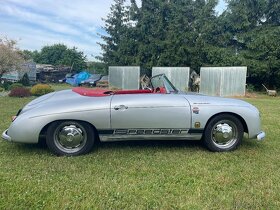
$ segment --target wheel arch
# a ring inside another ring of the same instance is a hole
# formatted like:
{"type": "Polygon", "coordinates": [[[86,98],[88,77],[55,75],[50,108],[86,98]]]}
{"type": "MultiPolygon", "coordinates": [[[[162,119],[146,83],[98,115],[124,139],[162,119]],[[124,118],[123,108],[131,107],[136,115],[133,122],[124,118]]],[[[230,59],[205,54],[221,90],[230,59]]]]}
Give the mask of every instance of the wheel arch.
{"type": "Polygon", "coordinates": [[[58,119],[60,120],[55,120],[48,123],[42,128],[39,134],[39,136],[38,143],[42,143],[44,144],[46,140],[46,136],[48,127],[53,123],[55,122],[68,121],[74,121],[79,122],[86,123],[90,125],[94,131],[95,136],[97,141],[100,141],[98,132],[95,126],[91,123],[87,121],[72,119],[58,119]]]}
{"type": "Polygon", "coordinates": [[[234,116],[238,119],[239,119],[242,124],[244,131],[244,132],[248,133],[248,127],[246,121],[245,122],[244,118],[237,114],[232,112],[221,112],[217,113],[209,118],[206,123],[205,125],[205,129],[206,127],[213,118],[219,115],[226,114],[228,114],[234,116]]]}

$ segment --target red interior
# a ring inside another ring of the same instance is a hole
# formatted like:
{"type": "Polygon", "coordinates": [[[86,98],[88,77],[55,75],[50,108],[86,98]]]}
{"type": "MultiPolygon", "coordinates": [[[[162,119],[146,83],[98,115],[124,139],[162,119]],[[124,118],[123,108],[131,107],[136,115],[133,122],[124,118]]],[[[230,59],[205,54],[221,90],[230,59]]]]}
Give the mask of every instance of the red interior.
{"type": "Polygon", "coordinates": [[[149,90],[117,90],[99,89],[94,89],[79,87],[75,87],[77,88],[73,88],[72,91],[77,93],[83,96],[100,97],[112,95],[131,94],[135,94],[160,93],[166,93],[166,91],[164,87],[162,87],[158,88],[153,91],[149,90]]]}
{"type": "Polygon", "coordinates": [[[115,93],[113,94],[118,94],[116,95],[123,94],[135,94],[148,93],[152,93],[152,91],[150,90],[118,90],[113,92],[115,93]]]}
{"type": "Polygon", "coordinates": [[[110,90],[102,89],[93,89],[78,87],[74,88],[73,87],[72,91],[84,96],[92,96],[97,97],[108,96],[112,94],[110,90]]]}

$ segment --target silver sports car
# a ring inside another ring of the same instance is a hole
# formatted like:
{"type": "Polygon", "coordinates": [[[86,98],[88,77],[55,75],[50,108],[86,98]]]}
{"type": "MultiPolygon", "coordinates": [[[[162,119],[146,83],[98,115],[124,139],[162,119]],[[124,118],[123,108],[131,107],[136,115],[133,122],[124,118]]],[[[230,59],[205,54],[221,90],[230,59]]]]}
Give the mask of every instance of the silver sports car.
{"type": "Polygon", "coordinates": [[[258,109],[252,105],[240,100],[179,92],[163,74],[151,78],[151,86],[144,90],[116,90],[90,89],[78,87],[71,90],[67,90],[51,93],[40,97],[27,104],[23,109],[19,110],[8,130],[3,132],[2,137],[9,142],[37,143],[43,136],[50,150],[57,155],[79,155],[87,153],[92,149],[96,141],[152,140],[203,140],[208,150],[221,152],[234,150],[239,146],[245,131],[249,138],[256,138],[260,140],[265,139],[265,133],[260,130],[260,115],[258,109]]]}

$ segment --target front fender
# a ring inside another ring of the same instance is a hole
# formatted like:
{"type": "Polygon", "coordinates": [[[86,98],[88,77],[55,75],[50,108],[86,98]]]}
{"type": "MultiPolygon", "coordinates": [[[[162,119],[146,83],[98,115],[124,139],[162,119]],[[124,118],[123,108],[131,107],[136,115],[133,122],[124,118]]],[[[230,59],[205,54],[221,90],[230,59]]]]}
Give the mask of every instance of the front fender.
{"type": "Polygon", "coordinates": [[[11,137],[11,141],[15,142],[26,143],[37,143],[39,139],[39,136],[43,128],[50,123],[59,120],[74,120],[87,122],[93,125],[98,129],[106,129],[110,128],[110,113],[109,109],[101,109],[99,110],[93,110],[70,112],[58,113],[39,115],[34,116],[30,114],[32,111],[27,112],[19,115],[12,123],[8,129],[7,135],[11,137]]]}

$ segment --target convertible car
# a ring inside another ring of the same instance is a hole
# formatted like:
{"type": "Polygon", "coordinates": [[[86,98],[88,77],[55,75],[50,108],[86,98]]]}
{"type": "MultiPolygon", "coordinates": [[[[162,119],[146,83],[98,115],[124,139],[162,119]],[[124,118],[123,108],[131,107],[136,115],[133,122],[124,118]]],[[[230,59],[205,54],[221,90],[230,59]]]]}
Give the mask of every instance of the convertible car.
{"type": "Polygon", "coordinates": [[[73,156],[88,153],[93,147],[95,142],[134,140],[202,140],[208,149],[215,152],[232,151],[239,146],[246,131],[249,138],[255,138],[262,141],[265,137],[265,133],[260,128],[260,115],[258,109],[252,105],[241,100],[208,96],[190,93],[184,93],[177,90],[164,74],[151,77],[151,86],[143,90],[115,90],[93,89],[79,87],[71,89],[47,94],[36,99],[27,104],[23,109],[19,110],[8,130],[4,131],[2,136],[6,141],[26,143],[38,143],[39,139],[44,139],[50,150],[57,155],[73,156]]]}

